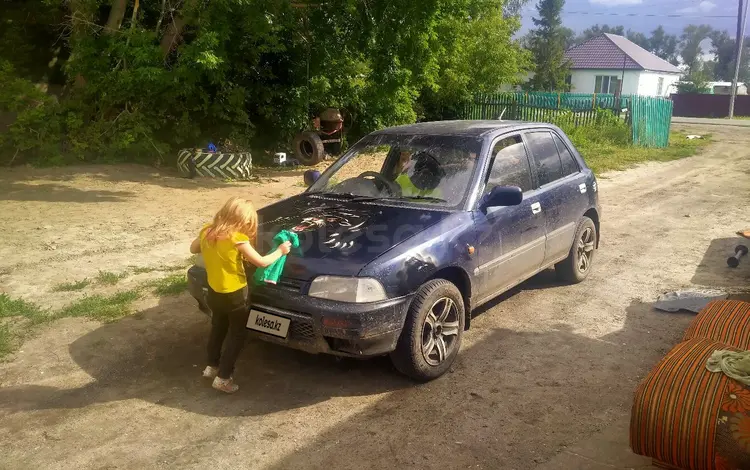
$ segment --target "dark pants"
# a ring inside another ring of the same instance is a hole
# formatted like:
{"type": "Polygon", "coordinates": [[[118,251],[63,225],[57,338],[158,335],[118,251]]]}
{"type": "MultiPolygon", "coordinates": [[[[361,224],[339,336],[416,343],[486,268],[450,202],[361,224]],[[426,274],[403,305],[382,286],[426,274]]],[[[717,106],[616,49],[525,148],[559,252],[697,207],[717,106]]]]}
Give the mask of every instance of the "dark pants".
{"type": "Polygon", "coordinates": [[[246,341],[246,326],[249,316],[249,310],[247,306],[247,299],[248,289],[246,288],[230,293],[217,293],[209,288],[207,299],[208,305],[212,313],[212,327],[208,344],[208,365],[219,368],[218,376],[223,379],[228,379],[232,375],[236,361],[246,341]],[[226,343],[222,354],[222,347],[226,338],[226,343]]]}

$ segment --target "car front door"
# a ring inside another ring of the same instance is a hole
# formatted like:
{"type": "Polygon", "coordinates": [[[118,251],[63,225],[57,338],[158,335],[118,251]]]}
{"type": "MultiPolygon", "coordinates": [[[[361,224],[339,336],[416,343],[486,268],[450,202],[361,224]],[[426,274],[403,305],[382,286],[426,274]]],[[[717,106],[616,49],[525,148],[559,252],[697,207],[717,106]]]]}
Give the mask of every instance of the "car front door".
{"type": "Polygon", "coordinates": [[[487,195],[495,186],[517,186],[523,190],[523,200],[519,206],[497,207],[475,210],[475,216],[478,244],[476,251],[477,266],[474,271],[479,283],[478,296],[480,303],[521,282],[538,271],[543,261],[545,252],[545,214],[541,211],[540,195],[535,183],[530,161],[520,134],[500,139],[493,144],[490,164],[485,179],[485,187],[483,195],[487,195]]]}
{"type": "Polygon", "coordinates": [[[535,166],[540,190],[539,199],[542,211],[545,215],[546,233],[545,266],[561,261],[568,256],[579,220],[585,211],[588,199],[585,176],[567,146],[554,130],[545,130],[525,132],[524,137],[532,157],[532,161],[535,166]]]}

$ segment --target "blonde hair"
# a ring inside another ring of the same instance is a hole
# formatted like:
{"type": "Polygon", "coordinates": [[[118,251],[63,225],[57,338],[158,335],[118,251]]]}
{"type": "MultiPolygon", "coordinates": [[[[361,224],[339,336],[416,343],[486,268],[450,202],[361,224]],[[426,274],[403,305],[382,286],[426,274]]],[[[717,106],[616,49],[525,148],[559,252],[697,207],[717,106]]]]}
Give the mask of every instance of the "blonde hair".
{"type": "Polygon", "coordinates": [[[229,238],[233,233],[238,232],[244,234],[250,239],[250,243],[255,246],[257,231],[257,213],[252,203],[248,200],[237,197],[231,197],[215,215],[212,223],[206,230],[205,237],[206,241],[213,244],[219,239],[229,238]]]}

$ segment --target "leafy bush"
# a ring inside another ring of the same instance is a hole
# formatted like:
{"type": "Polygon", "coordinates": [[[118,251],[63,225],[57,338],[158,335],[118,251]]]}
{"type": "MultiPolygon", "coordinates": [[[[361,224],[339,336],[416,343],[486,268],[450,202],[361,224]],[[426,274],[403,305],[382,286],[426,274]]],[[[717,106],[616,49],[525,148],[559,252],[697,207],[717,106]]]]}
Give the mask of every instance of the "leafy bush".
{"type": "Polygon", "coordinates": [[[344,109],[349,142],[376,128],[427,119],[453,118],[473,92],[493,90],[503,83],[511,82],[530,65],[528,55],[511,39],[520,26],[519,18],[503,14],[504,3],[481,0],[447,0],[443,2],[416,2],[412,0],[333,0],[314,6],[280,0],[234,0],[167,2],[135,2],[124,0],[31,0],[0,3],[0,16],[8,21],[0,36],[0,58],[14,64],[16,71],[4,64],[1,72],[0,111],[14,110],[18,117],[1,141],[16,163],[59,164],[74,161],[99,162],[118,161],[167,162],[176,156],[176,148],[202,146],[209,142],[230,142],[233,148],[278,149],[309,124],[310,118],[329,106],[344,109]],[[52,68],[63,74],[57,83],[66,87],[60,102],[42,96],[31,82],[57,77],[52,68]],[[39,51],[32,60],[14,51],[39,51]],[[48,59],[52,67],[47,72],[39,63],[48,59]]]}
{"type": "Polygon", "coordinates": [[[11,64],[6,61],[0,61],[0,81],[3,85],[0,89],[0,110],[14,114],[15,118],[5,133],[0,133],[0,146],[5,149],[14,149],[13,152],[4,151],[0,153],[0,163],[10,164],[21,153],[31,153],[46,161],[57,163],[55,159],[60,153],[63,134],[60,106],[55,99],[46,94],[30,81],[20,78],[16,75],[11,64]]]}
{"type": "Polygon", "coordinates": [[[624,120],[614,114],[611,110],[601,109],[597,109],[595,117],[593,121],[587,121],[586,124],[576,126],[575,121],[575,116],[570,112],[553,117],[552,122],[562,129],[570,138],[576,147],[584,147],[599,144],[607,144],[619,146],[630,146],[632,142],[632,133],[630,127],[626,124],[624,120]]]}

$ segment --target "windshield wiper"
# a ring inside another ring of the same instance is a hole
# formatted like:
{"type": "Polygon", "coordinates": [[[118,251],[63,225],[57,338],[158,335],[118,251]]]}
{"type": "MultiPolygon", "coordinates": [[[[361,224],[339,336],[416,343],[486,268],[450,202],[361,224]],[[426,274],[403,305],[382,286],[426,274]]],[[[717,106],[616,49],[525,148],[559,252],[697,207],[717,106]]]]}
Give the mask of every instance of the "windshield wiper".
{"type": "Polygon", "coordinates": [[[396,199],[417,200],[421,200],[426,201],[446,203],[447,201],[441,198],[430,196],[416,195],[414,196],[403,196],[399,197],[389,198],[387,199],[396,199]]]}
{"type": "Polygon", "coordinates": [[[352,193],[341,193],[326,191],[315,191],[307,194],[315,194],[328,196],[336,198],[340,198],[356,202],[363,202],[374,201],[378,200],[383,199],[382,197],[357,195],[352,193]]]}

